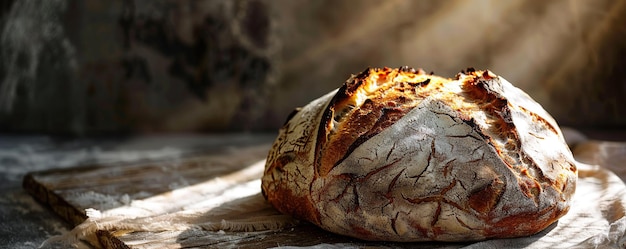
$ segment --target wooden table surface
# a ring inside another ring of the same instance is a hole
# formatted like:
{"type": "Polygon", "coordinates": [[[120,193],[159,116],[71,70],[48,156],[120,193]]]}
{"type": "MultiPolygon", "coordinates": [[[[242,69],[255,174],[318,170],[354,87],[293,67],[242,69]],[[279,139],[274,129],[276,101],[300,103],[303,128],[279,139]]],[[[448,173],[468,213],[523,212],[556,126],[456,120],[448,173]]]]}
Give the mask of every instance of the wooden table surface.
{"type": "MultiPolygon", "coordinates": [[[[240,147],[270,143],[275,138],[275,134],[255,134],[242,133],[238,134],[195,134],[151,135],[118,137],[62,138],[48,136],[0,134],[0,224],[0,248],[32,249],[37,248],[49,237],[65,233],[73,227],[72,223],[65,220],[45,205],[35,200],[22,186],[23,179],[30,172],[40,172],[50,170],[64,170],[79,167],[90,167],[94,165],[103,165],[130,164],[141,162],[174,160],[190,156],[214,154],[240,147]]],[[[67,245],[46,245],[44,248],[67,248],[67,245]]]]}

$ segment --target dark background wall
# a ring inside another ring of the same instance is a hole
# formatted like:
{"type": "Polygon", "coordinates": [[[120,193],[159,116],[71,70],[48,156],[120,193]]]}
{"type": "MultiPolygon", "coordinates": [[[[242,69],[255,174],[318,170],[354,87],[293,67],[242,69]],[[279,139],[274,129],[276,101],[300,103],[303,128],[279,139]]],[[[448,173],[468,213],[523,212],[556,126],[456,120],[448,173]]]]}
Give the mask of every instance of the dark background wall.
{"type": "Polygon", "coordinates": [[[0,3],[0,132],[27,132],[82,135],[87,134],[174,132],[271,131],[277,129],[291,110],[337,87],[352,74],[371,66],[376,67],[409,65],[451,77],[466,67],[492,70],[526,91],[539,102],[563,125],[579,127],[626,127],[626,24],[626,1],[600,0],[596,1],[450,0],[446,1],[374,0],[309,1],[299,0],[145,1],[121,0],[109,1],[13,0],[0,3]]]}

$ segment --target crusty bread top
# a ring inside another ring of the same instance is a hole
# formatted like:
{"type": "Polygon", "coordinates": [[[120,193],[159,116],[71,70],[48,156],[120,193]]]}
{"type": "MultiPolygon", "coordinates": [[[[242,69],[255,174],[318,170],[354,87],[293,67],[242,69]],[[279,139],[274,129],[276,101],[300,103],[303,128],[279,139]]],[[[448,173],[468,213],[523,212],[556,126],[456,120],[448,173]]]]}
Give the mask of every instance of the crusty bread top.
{"type": "Polygon", "coordinates": [[[568,211],[570,198],[574,191],[577,171],[571,154],[554,119],[537,102],[502,78],[488,71],[466,70],[452,80],[404,67],[396,69],[369,69],[349,79],[341,88],[317,99],[290,116],[269,153],[262,186],[267,199],[280,211],[312,222],[331,231],[364,239],[407,241],[439,240],[452,241],[500,237],[524,236],[540,231],[568,211]],[[410,214],[401,210],[419,209],[423,217],[397,217],[410,214]],[[414,228],[419,234],[406,232],[414,228]]]}
{"type": "MultiPolygon", "coordinates": [[[[318,136],[317,152],[319,160],[315,163],[320,175],[324,175],[360,144],[389,126],[415,107],[425,98],[429,96],[442,101],[457,111],[460,116],[488,136],[498,151],[513,165],[521,163],[519,155],[507,153],[519,147],[519,139],[511,119],[510,106],[506,98],[502,94],[503,89],[491,89],[502,85],[487,84],[486,82],[499,77],[489,71],[477,71],[471,68],[464,72],[457,74],[456,79],[448,79],[426,73],[421,69],[403,67],[396,69],[387,68],[366,70],[360,74],[352,77],[342,86],[331,100],[324,112],[318,136]],[[319,155],[323,151],[323,156],[319,155]]],[[[555,121],[541,108],[533,108],[534,112],[516,104],[515,108],[528,113],[536,123],[562,137],[561,131],[555,121]]],[[[532,100],[532,106],[536,105],[532,100]]]]}

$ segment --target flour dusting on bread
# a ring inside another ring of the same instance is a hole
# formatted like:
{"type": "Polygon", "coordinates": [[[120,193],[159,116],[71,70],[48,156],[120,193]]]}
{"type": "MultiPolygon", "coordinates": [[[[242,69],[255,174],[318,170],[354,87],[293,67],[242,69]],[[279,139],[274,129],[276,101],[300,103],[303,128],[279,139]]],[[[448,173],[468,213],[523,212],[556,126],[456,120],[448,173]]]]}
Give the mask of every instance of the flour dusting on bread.
{"type": "Polygon", "coordinates": [[[366,240],[409,241],[461,241],[526,236],[539,232],[567,213],[575,187],[577,172],[574,160],[556,122],[543,108],[524,92],[490,71],[469,69],[450,79],[406,67],[398,68],[369,69],[352,77],[340,88],[315,100],[292,115],[282,128],[269,154],[262,182],[263,195],[279,211],[311,222],[329,231],[366,240]]]}

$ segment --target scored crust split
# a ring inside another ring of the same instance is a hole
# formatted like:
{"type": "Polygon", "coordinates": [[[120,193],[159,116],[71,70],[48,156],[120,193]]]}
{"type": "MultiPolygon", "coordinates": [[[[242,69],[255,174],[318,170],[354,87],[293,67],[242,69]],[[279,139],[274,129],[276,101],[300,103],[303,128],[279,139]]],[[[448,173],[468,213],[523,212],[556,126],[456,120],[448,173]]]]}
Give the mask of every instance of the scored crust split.
{"type": "Polygon", "coordinates": [[[319,98],[292,113],[282,128],[269,153],[262,181],[263,195],[280,212],[311,222],[328,231],[365,240],[398,241],[467,241],[532,235],[542,230],[567,213],[576,183],[577,171],[573,157],[555,120],[537,103],[521,90],[492,72],[470,69],[457,75],[455,79],[447,79],[406,67],[395,69],[369,69],[349,79],[342,87],[319,98]]]}

